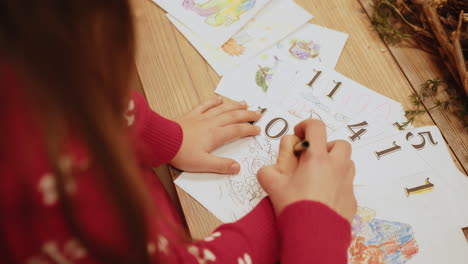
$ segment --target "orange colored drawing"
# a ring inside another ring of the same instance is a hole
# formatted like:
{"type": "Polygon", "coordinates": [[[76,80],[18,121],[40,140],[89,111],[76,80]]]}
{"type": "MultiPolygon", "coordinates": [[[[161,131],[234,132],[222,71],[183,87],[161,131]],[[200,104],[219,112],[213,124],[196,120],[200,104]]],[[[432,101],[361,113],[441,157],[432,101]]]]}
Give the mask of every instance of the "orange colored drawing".
{"type": "Polygon", "coordinates": [[[365,237],[353,237],[353,240],[350,249],[349,248],[351,255],[349,261],[350,264],[385,264],[385,261],[383,253],[381,249],[378,245],[365,245],[365,237]]]}
{"type": "Polygon", "coordinates": [[[240,56],[244,54],[245,49],[242,45],[237,43],[236,40],[231,38],[227,42],[222,45],[222,49],[228,54],[232,56],[240,56]]]}

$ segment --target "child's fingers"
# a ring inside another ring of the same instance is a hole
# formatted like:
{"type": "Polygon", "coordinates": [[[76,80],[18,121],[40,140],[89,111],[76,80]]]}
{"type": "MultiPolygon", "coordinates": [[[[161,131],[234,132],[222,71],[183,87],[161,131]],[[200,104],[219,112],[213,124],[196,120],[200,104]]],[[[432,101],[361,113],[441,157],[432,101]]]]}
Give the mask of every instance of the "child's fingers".
{"type": "Polygon", "coordinates": [[[308,157],[310,153],[318,154],[322,154],[327,153],[327,137],[326,128],[325,124],[321,121],[316,119],[308,119],[303,121],[296,126],[294,130],[297,137],[308,140],[310,144],[309,149],[302,156],[308,157]]]}
{"type": "Polygon", "coordinates": [[[216,125],[223,126],[240,123],[246,123],[252,121],[257,121],[259,120],[261,116],[261,112],[257,111],[237,110],[233,111],[226,112],[217,116],[215,120],[216,124],[216,125]]]}
{"type": "Polygon", "coordinates": [[[282,186],[285,179],[284,175],[279,172],[278,173],[277,166],[275,165],[268,165],[270,166],[265,166],[260,169],[257,174],[257,178],[259,183],[264,190],[269,194],[273,191],[275,187],[279,188],[282,186]]]}
{"type": "Polygon", "coordinates": [[[203,168],[204,173],[205,172],[210,172],[224,174],[236,174],[240,172],[240,165],[234,160],[227,158],[219,157],[208,154],[205,154],[200,161],[200,168],[203,168]]]}
{"type": "Polygon", "coordinates": [[[336,141],[329,142],[328,145],[328,151],[330,155],[331,156],[336,157],[340,159],[349,159],[351,158],[352,150],[350,143],[344,140],[334,140],[336,141]]]}
{"type": "Polygon", "coordinates": [[[351,185],[353,184],[356,172],[356,170],[355,163],[352,161],[350,161],[350,168],[347,175],[346,175],[348,182],[352,183],[351,184],[351,185]]]}
{"type": "Polygon", "coordinates": [[[194,108],[192,112],[195,113],[200,114],[205,112],[223,103],[223,98],[219,96],[208,100],[194,108]]]}
{"type": "Polygon", "coordinates": [[[243,110],[247,109],[247,104],[244,102],[239,103],[235,102],[224,102],[223,104],[219,105],[208,110],[203,114],[208,118],[212,118],[221,114],[232,111],[239,110],[243,110]]]}
{"type": "Polygon", "coordinates": [[[301,139],[294,135],[284,135],[281,140],[277,160],[277,165],[281,172],[286,173],[292,173],[298,165],[298,159],[294,153],[294,147],[301,139]]]}
{"type": "Polygon", "coordinates": [[[216,148],[229,142],[236,139],[249,136],[255,136],[259,134],[261,130],[260,127],[245,123],[243,124],[238,124],[230,125],[223,127],[217,128],[213,136],[214,148],[216,148]]]}

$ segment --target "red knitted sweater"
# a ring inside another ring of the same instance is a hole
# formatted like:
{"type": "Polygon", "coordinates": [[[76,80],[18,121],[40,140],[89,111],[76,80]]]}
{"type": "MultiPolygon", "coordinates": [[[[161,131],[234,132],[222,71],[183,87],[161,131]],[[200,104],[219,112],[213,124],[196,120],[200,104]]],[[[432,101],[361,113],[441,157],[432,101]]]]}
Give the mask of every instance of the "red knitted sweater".
{"type": "MultiPolygon", "coordinates": [[[[351,239],[350,224],[331,209],[320,203],[309,201],[302,201],[289,206],[277,218],[267,197],[252,212],[237,222],[220,226],[209,236],[202,240],[191,243],[179,242],[177,229],[183,229],[167,194],[151,168],[169,162],[177,152],[183,138],[181,127],[176,123],[160,116],[151,110],[142,96],[134,92],[126,118],[132,131],[131,137],[141,170],[141,176],[160,212],[161,223],[154,223],[157,228],[148,227],[148,251],[154,260],[158,259],[164,263],[231,263],[241,264],[262,263],[295,263],[340,264],[347,263],[347,250],[351,239]]],[[[98,263],[90,251],[74,238],[67,225],[61,208],[54,178],[50,171],[39,127],[30,114],[28,106],[20,95],[21,83],[8,68],[0,66],[1,105],[0,110],[4,130],[0,142],[0,263],[98,263]]],[[[72,177],[66,181],[66,190],[73,200],[76,216],[81,226],[99,242],[121,252],[125,252],[126,245],[125,237],[112,206],[98,182],[98,172],[87,158],[83,147],[72,143],[62,161],[71,171],[72,177]]]]}

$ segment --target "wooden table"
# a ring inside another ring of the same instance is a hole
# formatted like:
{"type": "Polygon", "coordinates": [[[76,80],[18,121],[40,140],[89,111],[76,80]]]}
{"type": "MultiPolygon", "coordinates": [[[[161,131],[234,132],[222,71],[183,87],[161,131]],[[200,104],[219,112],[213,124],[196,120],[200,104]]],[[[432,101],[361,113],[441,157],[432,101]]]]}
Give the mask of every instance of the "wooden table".
{"type": "MultiPolygon", "coordinates": [[[[315,16],[310,22],[350,34],[349,39],[336,68],[337,71],[378,92],[402,103],[406,109],[411,108],[408,96],[426,80],[442,76],[436,58],[407,44],[387,46],[372,29],[369,17],[369,0],[295,0],[315,16]]],[[[214,94],[213,92],[220,78],[216,74],[184,37],[172,26],[161,9],[149,0],[132,0],[136,22],[138,47],[136,68],[149,104],[155,111],[168,118],[175,118],[185,113],[214,94]]],[[[438,125],[450,147],[454,160],[459,168],[466,173],[468,169],[468,136],[454,116],[450,113],[434,109],[428,114],[423,115],[416,121],[415,126],[438,125]]],[[[180,188],[176,188],[191,235],[196,239],[203,237],[222,223],[180,188]]],[[[435,102],[429,102],[425,107],[429,107],[435,102]]]]}

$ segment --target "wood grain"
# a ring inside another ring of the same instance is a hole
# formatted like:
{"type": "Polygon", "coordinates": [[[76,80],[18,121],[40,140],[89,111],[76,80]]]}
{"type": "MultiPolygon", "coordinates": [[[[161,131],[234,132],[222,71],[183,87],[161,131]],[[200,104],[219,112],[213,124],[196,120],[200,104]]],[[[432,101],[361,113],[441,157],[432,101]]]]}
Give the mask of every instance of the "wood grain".
{"type": "MultiPolygon", "coordinates": [[[[190,44],[167,20],[163,11],[149,0],[132,0],[136,22],[138,47],[137,58],[137,68],[149,103],[154,110],[169,118],[175,118],[182,115],[207,98],[213,95],[214,88],[220,79],[190,44]]],[[[367,15],[358,1],[342,0],[299,0],[295,1],[314,15],[313,23],[348,33],[350,37],[337,67],[338,71],[375,91],[400,102],[406,107],[411,107],[407,96],[413,91],[413,87],[387,47],[371,29],[371,24],[367,15]]],[[[221,223],[202,206],[181,189],[176,187],[192,238],[196,239],[204,237],[221,223]]],[[[435,125],[430,116],[425,114],[416,122],[415,126],[435,125]]],[[[173,176],[178,175],[172,170],[173,176]]]]}
{"type": "MultiPolygon", "coordinates": [[[[417,44],[410,41],[406,41],[393,45],[388,45],[389,50],[410,83],[413,89],[418,91],[421,84],[429,79],[433,79],[437,77],[443,78],[443,62],[440,61],[439,57],[419,49],[417,44]]],[[[454,153],[464,172],[468,174],[468,130],[464,129],[462,124],[455,114],[450,111],[445,111],[439,108],[434,108],[429,114],[440,129],[450,148],[454,153]]],[[[372,0],[359,0],[370,19],[372,13],[372,0]]],[[[424,103],[426,108],[429,109],[435,105],[435,97],[424,103]]],[[[449,96],[445,95],[440,98],[446,99],[449,96]]],[[[441,95],[445,94],[441,91],[441,95]]]]}

